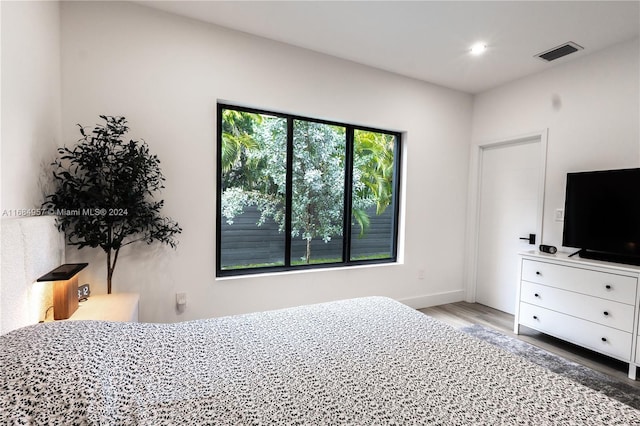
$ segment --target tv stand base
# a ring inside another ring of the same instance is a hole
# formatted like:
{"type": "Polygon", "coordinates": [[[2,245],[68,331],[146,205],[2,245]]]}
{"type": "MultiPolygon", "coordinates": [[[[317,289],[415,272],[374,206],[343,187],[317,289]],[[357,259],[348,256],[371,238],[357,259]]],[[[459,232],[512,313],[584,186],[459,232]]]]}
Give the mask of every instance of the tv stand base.
{"type": "Polygon", "coordinates": [[[593,251],[583,249],[576,252],[581,258],[605,261],[609,262],[620,263],[640,266],[640,257],[620,255],[593,251]]]}

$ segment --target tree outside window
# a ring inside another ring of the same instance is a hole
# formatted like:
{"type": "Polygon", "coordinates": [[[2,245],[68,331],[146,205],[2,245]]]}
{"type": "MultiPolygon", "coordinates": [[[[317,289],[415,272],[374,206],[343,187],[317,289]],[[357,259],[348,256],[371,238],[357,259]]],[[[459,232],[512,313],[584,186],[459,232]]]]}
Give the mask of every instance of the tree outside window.
{"type": "Polygon", "coordinates": [[[394,261],[396,252],[399,135],[391,132],[376,131],[335,123],[219,105],[218,166],[218,271],[220,275],[272,270],[291,269],[313,265],[335,265],[377,261],[394,261]]]}

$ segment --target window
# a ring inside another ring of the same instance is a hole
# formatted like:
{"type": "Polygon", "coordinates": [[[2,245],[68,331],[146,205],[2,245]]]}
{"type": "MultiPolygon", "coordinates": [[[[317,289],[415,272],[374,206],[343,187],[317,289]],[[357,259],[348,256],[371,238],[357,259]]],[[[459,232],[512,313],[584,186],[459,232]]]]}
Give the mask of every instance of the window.
{"type": "Polygon", "coordinates": [[[396,261],[400,141],[398,133],[302,117],[218,104],[217,169],[217,276],[224,276],[321,267],[390,262],[396,261]]]}

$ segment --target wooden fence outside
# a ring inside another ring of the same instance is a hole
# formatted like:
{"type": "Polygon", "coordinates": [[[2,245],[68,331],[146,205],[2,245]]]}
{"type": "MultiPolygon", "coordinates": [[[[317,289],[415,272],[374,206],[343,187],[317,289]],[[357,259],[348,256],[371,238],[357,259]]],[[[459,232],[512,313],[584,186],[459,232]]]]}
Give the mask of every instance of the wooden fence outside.
{"type": "MultiPolygon", "coordinates": [[[[244,214],[234,217],[234,223],[230,225],[223,218],[222,227],[222,267],[239,265],[266,264],[282,261],[285,243],[285,232],[279,232],[277,224],[271,220],[258,227],[256,224],[261,214],[254,205],[245,209],[244,214]]],[[[351,249],[353,257],[369,256],[384,253],[390,254],[393,246],[393,207],[389,206],[382,215],[376,215],[374,206],[368,212],[370,219],[370,227],[367,233],[360,239],[360,227],[355,223],[352,228],[352,244],[351,249]]],[[[314,239],[311,243],[311,254],[313,259],[327,259],[340,257],[342,250],[342,236],[336,236],[326,243],[320,239],[314,239]]],[[[298,237],[292,241],[292,259],[304,258],[306,250],[306,241],[298,237]]]]}

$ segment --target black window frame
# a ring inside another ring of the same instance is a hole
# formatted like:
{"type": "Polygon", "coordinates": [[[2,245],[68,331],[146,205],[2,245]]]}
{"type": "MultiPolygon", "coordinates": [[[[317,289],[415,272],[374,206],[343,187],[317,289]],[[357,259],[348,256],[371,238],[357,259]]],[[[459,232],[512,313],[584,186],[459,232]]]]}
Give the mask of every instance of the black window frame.
{"type": "Polygon", "coordinates": [[[402,147],[401,132],[308,117],[218,102],[217,106],[216,155],[216,277],[245,276],[268,273],[355,266],[364,265],[396,263],[398,255],[398,238],[401,179],[402,147]],[[233,269],[221,269],[222,253],[221,246],[222,236],[222,210],[221,206],[222,186],[222,113],[225,108],[255,114],[261,114],[286,119],[287,123],[285,218],[285,238],[284,265],[233,269]],[[293,123],[297,119],[327,125],[344,127],[346,132],[344,193],[342,261],[326,263],[291,265],[291,250],[292,242],[291,233],[293,146],[293,123]],[[394,152],[393,189],[393,201],[389,207],[393,207],[392,244],[391,254],[389,258],[350,260],[352,221],[352,190],[354,143],[354,135],[356,130],[380,133],[394,136],[395,140],[394,152]]]}

